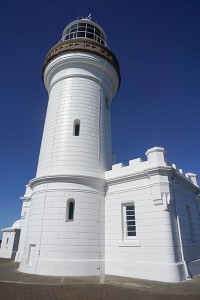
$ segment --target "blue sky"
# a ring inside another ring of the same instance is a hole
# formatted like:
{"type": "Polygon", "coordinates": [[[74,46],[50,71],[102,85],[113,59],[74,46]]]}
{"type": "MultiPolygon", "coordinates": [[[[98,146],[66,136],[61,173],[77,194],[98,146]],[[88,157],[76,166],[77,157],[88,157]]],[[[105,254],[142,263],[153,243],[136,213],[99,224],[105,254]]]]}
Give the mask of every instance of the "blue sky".
{"type": "Polygon", "coordinates": [[[199,122],[200,110],[200,0],[146,0],[102,1],[87,0],[78,1],[67,0],[48,1],[28,0],[11,0],[2,2],[0,11],[1,59],[0,87],[1,91],[0,132],[1,139],[0,156],[0,181],[1,185],[0,204],[0,228],[10,226],[16,219],[20,218],[21,204],[20,197],[24,194],[25,186],[35,175],[48,98],[48,96],[41,79],[41,70],[45,56],[49,49],[60,40],[64,27],[76,18],[79,6],[81,16],[85,17],[91,13],[93,21],[97,21],[107,33],[109,47],[116,55],[120,63],[122,80],[120,88],[112,103],[112,124],[113,152],[117,158],[117,162],[123,162],[127,164],[130,159],[141,157],[145,159],[145,151],[154,146],[161,146],[166,148],[168,152],[168,159],[176,164],[185,171],[200,174],[199,154],[200,142],[199,122]]]}

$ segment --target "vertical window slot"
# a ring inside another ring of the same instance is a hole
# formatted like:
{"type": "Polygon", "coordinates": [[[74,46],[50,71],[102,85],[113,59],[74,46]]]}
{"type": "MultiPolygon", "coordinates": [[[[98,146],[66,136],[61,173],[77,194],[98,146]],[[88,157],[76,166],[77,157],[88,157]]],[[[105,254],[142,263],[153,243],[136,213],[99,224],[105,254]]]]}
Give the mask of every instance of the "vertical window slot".
{"type": "Polygon", "coordinates": [[[74,123],[74,136],[79,136],[80,134],[80,120],[75,120],[74,123]]]}
{"type": "Polygon", "coordinates": [[[74,213],[75,203],[74,199],[69,199],[67,202],[66,217],[66,221],[73,221],[74,219],[74,213]]]}

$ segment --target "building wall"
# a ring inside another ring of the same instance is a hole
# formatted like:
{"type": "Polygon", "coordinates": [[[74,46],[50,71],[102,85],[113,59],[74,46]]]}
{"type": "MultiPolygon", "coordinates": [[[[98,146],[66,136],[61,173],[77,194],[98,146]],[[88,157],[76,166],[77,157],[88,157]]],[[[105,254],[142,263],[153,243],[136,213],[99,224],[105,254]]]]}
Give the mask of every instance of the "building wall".
{"type": "Polygon", "coordinates": [[[104,194],[99,191],[93,183],[88,180],[87,184],[84,182],[74,183],[49,183],[48,188],[43,185],[39,185],[33,189],[26,241],[25,251],[20,264],[20,271],[30,273],[49,275],[71,276],[76,275],[84,276],[89,275],[98,275],[100,267],[104,273],[104,266],[100,261],[104,256],[104,227],[99,214],[103,215],[104,209],[104,194]],[[75,203],[74,220],[72,221],[67,220],[67,203],[69,199],[73,199],[75,203]]]}
{"type": "MultiPolygon", "coordinates": [[[[143,162],[140,158],[129,162],[129,166],[125,167],[121,164],[114,165],[111,171],[106,172],[106,178],[108,186],[107,194],[105,202],[105,250],[106,256],[105,270],[106,274],[150,279],[155,280],[177,282],[186,279],[187,274],[186,270],[186,266],[183,262],[180,244],[180,240],[177,222],[175,200],[177,201],[178,211],[180,219],[181,232],[185,231],[188,237],[188,223],[186,223],[185,208],[185,201],[189,201],[191,206],[191,212],[193,220],[196,234],[199,229],[199,212],[196,201],[194,198],[198,188],[192,184],[191,179],[178,173],[167,161],[164,153],[164,149],[160,148],[153,148],[147,155],[147,161],[143,162]],[[133,203],[135,207],[136,231],[136,236],[127,238],[124,234],[123,206],[128,203],[133,203]],[[178,177],[179,185],[174,193],[171,179],[172,176],[178,177]]],[[[188,242],[187,238],[183,239],[183,246],[186,260],[198,260],[200,257],[199,253],[200,248],[188,242]]]]}
{"type": "Polygon", "coordinates": [[[112,159],[110,117],[110,102],[118,87],[119,79],[117,73],[112,65],[99,56],[84,52],[77,52],[64,54],[50,61],[44,72],[44,82],[49,94],[49,101],[43,135],[36,177],[29,184],[33,190],[31,201],[26,240],[24,253],[20,265],[20,271],[48,275],[97,275],[104,272],[104,222],[105,170],[111,169],[112,159]],[[75,207],[74,221],[66,221],[67,204],[70,199],[74,199],[75,207]],[[80,132],[78,136],[74,135],[74,120],[80,120],[80,132]]]}
{"type": "Polygon", "coordinates": [[[84,53],[72,53],[63,55],[49,64],[45,72],[45,81],[46,87],[49,93],[49,100],[44,129],[36,177],[58,174],[83,174],[104,177],[104,171],[111,168],[112,158],[110,120],[110,109],[106,108],[111,101],[113,94],[113,89],[112,82],[107,73],[108,72],[117,78],[114,79],[118,82],[117,73],[110,64],[105,65],[105,61],[97,56],[84,53]],[[79,136],[74,136],[74,123],[77,119],[80,123],[80,132],[79,136]],[[62,59],[62,65],[59,64],[62,59]]]}
{"type": "Polygon", "coordinates": [[[18,250],[15,257],[15,261],[16,261],[20,262],[24,252],[25,243],[26,239],[27,229],[29,217],[30,203],[30,199],[32,198],[25,199],[22,197],[23,198],[22,200],[23,202],[21,214],[21,224],[22,224],[20,236],[19,245],[18,250]]]}
{"type": "Polygon", "coordinates": [[[5,258],[9,258],[14,259],[15,257],[16,252],[17,252],[20,235],[20,230],[14,230],[10,229],[12,230],[4,230],[3,232],[3,236],[0,251],[0,257],[5,258]]]}
{"type": "Polygon", "coordinates": [[[174,194],[176,205],[177,212],[180,221],[181,235],[183,246],[183,250],[184,254],[188,267],[189,271],[189,275],[194,275],[199,274],[200,270],[200,260],[199,262],[200,256],[200,213],[199,206],[197,200],[196,192],[190,186],[190,188],[184,183],[177,179],[173,184],[174,194]]]}

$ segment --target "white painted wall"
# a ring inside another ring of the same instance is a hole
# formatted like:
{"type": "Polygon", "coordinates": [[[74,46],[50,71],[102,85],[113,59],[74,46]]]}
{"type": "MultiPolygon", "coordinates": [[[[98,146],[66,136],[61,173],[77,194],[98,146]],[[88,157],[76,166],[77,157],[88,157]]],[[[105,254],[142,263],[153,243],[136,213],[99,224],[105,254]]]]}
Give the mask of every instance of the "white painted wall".
{"type": "Polygon", "coordinates": [[[32,192],[25,247],[19,270],[28,273],[65,276],[70,275],[84,276],[89,275],[98,275],[105,272],[104,267],[104,220],[105,182],[104,178],[105,170],[111,169],[112,161],[111,134],[110,125],[110,110],[106,106],[106,100],[111,101],[118,87],[118,76],[114,68],[103,59],[93,54],[77,52],[63,55],[50,62],[45,71],[44,79],[45,85],[49,93],[49,100],[36,178],[29,182],[32,192]],[[75,202],[74,221],[66,222],[66,208],[67,202],[71,197],[75,202]],[[80,119],[80,136],[73,136],[73,124],[76,119],[80,119]]]}
{"type": "MultiPolygon", "coordinates": [[[[156,147],[146,151],[147,159],[144,163],[141,159],[131,160],[127,168],[121,164],[114,165],[111,171],[106,172],[106,178],[108,189],[105,204],[105,273],[115,275],[149,279],[153,280],[177,282],[186,279],[186,273],[185,264],[183,263],[180,248],[180,242],[176,219],[174,197],[171,181],[172,175],[179,183],[182,197],[177,195],[178,187],[175,193],[177,200],[181,202],[177,206],[184,205],[185,199],[193,204],[192,213],[195,219],[195,224],[196,238],[199,238],[200,223],[199,212],[195,198],[195,194],[200,190],[193,185],[191,179],[169,165],[165,156],[165,152],[163,148],[156,147]],[[137,232],[136,237],[127,238],[123,236],[122,204],[129,203],[134,203],[136,212],[136,220],[137,232]]],[[[183,239],[183,244],[184,252],[188,252],[188,256],[184,260],[190,260],[199,259],[200,244],[192,245],[183,239]]],[[[181,231],[184,231],[184,208],[178,207],[178,213],[180,216],[181,231]]]]}
{"type": "Polygon", "coordinates": [[[2,240],[0,251],[0,257],[5,258],[11,258],[12,256],[13,247],[15,235],[15,231],[14,230],[10,230],[8,231],[3,231],[3,235],[2,240]]]}
{"type": "Polygon", "coordinates": [[[0,251],[0,257],[3,258],[15,259],[15,256],[18,249],[20,235],[21,227],[21,220],[17,220],[10,228],[5,228],[1,230],[3,233],[2,241],[0,251]]]}
{"type": "Polygon", "coordinates": [[[21,198],[22,202],[21,221],[21,230],[19,243],[18,250],[15,257],[15,261],[16,261],[20,262],[24,252],[25,243],[26,239],[27,229],[29,217],[30,204],[32,192],[32,190],[29,185],[26,185],[26,191],[24,196],[22,197],[21,198]]]}
{"type": "Polygon", "coordinates": [[[87,184],[86,182],[74,183],[60,182],[59,184],[55,182],[48,184],[48,188],[43,185],[35,187],[31,203],[25,254],[21,261],[20,270],[26,272],[49,275],[80,275],[84,276],[93,274],[97,274],[98,263],[98,255],[103,255],[101,249],[104,242],[103,229],[100,220],[101,211],[104,211],[104,195],[100,194],[99,192],[88,179],[87,184]],[[73,198],[75,202],[75,208],[74,221],[66,221],[66,215],[67,199],[73,198]],[[27,261],[30,245],[35,245],[35,257],[32,257],[32,262],[27,261]]]}
{"type": "Polygon", "coordinates": [[[106,109],[105,100],[109,99],[110,101],[118,86],[118,79],[117,74],[113,67],[103,59],[95,55],[83,53],[70,53],[53,60],[47,67],[45,73],[45,84],[49,94],[49,102],[47,112],[36,178],[37,177],[60,174],[90,175],[100,177],[104,177],[103,171],[111,168],[112,162],[111,135],[110,130],[110,110],[106,109]],[[73,126],[76,119],[80,120],[80,137],[73,136],[73,126]]]}

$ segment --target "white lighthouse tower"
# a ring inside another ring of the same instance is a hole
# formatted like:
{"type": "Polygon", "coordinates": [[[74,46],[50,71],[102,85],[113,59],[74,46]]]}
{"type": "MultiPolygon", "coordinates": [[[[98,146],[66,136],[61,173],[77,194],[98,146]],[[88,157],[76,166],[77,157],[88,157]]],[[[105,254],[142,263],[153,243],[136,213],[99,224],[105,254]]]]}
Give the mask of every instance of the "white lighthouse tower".
{"type": "Polygon", "coordinates": [[[110,170],[112,163],[111,129],[110,120],[110,104],[119,86],[120,80],[120,74],[118,62],[113,53],[108,49],[106,35],[102,28],[88,18],[74,21],[68,25],[64,30],[61,41],[48,52],[43,69],[43,80],[49,95],[49,99],[40,153],[36,177],[30,181],[28,188],[32,190],[24,252],[21,259],[20,271],[33,274],[60,275],[96,275],[104,273],[104,229],[105,171],[110,170]]]}

